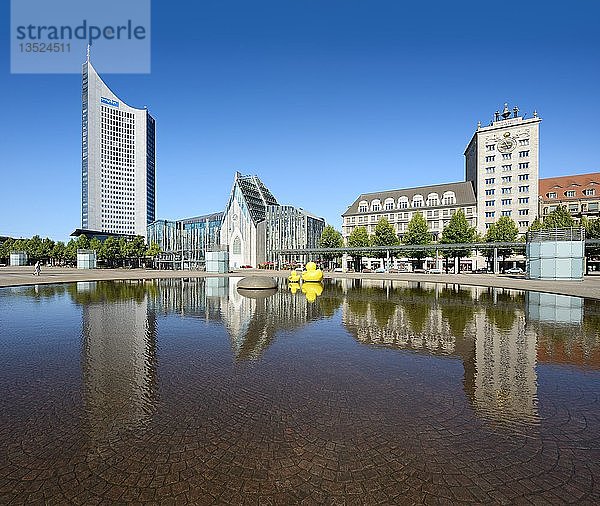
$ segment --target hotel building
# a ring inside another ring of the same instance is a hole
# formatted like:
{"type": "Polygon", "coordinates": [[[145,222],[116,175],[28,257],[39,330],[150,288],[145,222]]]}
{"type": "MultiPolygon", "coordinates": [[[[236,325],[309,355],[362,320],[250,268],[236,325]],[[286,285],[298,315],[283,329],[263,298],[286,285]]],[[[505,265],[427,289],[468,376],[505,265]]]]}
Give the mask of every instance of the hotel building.
{"type": "Polygon", "coordinates": [[[89,53],[82,70],[82,233],[104,233],[128,236],[137,235],[146,236],[147,226],[155,220],[155,121],[146,108],[138,109],[125,104],[101,79],[91,63],[89,53]]]}
{"type": "Polygon", "coordinates": [[[484,234],[488,228],[502,216],[510,216],[517,225],[520,234],[525,234],[529,226],[537,216],[538,208],[539,148],[539,124],[541,120],[535,111],[532,118],[526,119],[519,115],[519,107],[514,107],[511,112],[505,103],[503,113],[497,111],[489,126],[483,127],[479,124],[464,153],[466,164],[466,181],[472,182],[477,202],[477,227],[479,233],[484,234]]]}
{"type": "Polygon", "coordinates": [[[540,218],[547,216],[560,205],[565,207],[575,218],[580,219],[585,216],[589,219],[597,219],[600,215],[600,172],[592,173],[539,179],[539,214],[540,218]]]}
{"type": "Polygon", "coordinates": [[[382,218],[386,218],[394,228],[399,238],[403,236],[407,229],[410,221],[416,213],[420,213],[427,221],[429,230],[435,241],[439,238],[443,229],[448,223],[450,219],[459,209],[463,210],[470,226],[476,226],[477,218],[476,212],[477,204],[472,184],[468,182],[458,182],[411,188],[385,191],[373,193],[361,194],[342,216],[343,221],[342,232],[345,242],[356,227],[364,226],[369,234],[373,234],[378,221],[382,218]]]}

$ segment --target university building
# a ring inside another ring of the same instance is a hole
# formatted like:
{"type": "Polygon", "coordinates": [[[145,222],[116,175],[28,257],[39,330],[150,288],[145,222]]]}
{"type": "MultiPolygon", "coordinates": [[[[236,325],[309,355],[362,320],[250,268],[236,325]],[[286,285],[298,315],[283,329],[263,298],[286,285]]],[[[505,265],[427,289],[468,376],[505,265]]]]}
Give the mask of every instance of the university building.
{"type": "Polygon", "coordinates": [[[584,174],[539,179],[539,214],[540,218],[547,216],[559,206],[564,206],[577,219],[584,217],[591,219],[597,219],[600,215],[600,172],[584,174]]]}
{"type": "Polygon", "coordinates": [[[186,268],[203,265],[206,251],[212,249],[226,249],[229,253],[230,268],[239,268],[243,266],[255,267],[268,261],[275,262],[279,260],[276,251],[284,249],[303,249],[316,247],[325,226],[325,221],[300,208],[288,205],[281,205],[257,175],[246,175],[236,172],[228,200],[224,211],[198,217],[175,221],[158,220],[147,226],[147,240],[158,244],[162,252],[159,262],[161,267],[186,268]]]}
{"type": "Polygon", "coordinates": [[[82,214],[80,234],[104,237],[111,235],[121,236],[146,235],[147,226],[155,220],[155,121],[146,108],[136,108],[128,105],[115,95],[99,76],[91,63],[88,50],[88,57],[82,68],[82,214]]]}

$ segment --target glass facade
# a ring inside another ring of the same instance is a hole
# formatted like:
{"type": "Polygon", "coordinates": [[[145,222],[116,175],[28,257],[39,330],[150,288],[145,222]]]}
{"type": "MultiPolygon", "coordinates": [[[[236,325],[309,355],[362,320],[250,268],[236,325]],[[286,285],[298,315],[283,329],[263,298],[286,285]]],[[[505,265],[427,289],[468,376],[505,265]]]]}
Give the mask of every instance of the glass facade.
{"type": "Polygon", "coordinates": [[[148,226],[147,233],[148,244],[157,243],[161,249],[163,259],[167,262],[182,262],[181,255],[183,251],[183,262],[189,266],[197,266],[205,261],[206,250],[218,247],[220,230],[222,219],[222,213],[213,213],[213,214],[175,221],[161,220],[155,221],[148,226]]]}
{"type": "Polygon", "coordinates": [[[266,207],[265,229],[267,261],[277,261],[276,251],[284,249],[295,250],[318,247],[319,240],[325,226],[325,220],[312,215],[301,209],[286,205],[270,205],[266,207]]]}

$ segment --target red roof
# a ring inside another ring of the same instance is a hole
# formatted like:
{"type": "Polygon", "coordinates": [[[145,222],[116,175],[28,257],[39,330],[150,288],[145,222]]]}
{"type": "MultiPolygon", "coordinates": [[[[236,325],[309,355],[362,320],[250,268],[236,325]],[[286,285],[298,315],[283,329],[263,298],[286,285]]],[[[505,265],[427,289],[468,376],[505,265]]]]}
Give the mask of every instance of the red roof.
{"type": "Polygon", "coordinates": [[[600,196],[600,172],[594,173],[580,174],[539,179],[539,195],[542,200],[546,202],[551,202],[570,201],[600,196]],[[588,195],[584,194],[584,190],[589,190],[594,189],[593,195],[588,195]],[[567,196],[566,191],[574,191],[574,196],[567,196]],[[556,193],[556,197],[550,198],[549,193],[556,193]]]}

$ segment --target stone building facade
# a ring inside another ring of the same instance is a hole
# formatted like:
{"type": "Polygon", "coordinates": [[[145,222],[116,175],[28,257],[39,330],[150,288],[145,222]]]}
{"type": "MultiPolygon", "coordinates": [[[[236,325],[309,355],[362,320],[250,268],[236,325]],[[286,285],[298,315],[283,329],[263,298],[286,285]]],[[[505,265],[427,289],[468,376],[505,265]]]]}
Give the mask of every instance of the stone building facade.
{"type": "Polygon", "coordinates": [[[539,124],[541,120],[535,111],[532,118],[520,117],[518,107],[514,107],[511,111],[505,103],[503,113],[497,111],[490,125],[483,127],[479,124],[464,153],[466,165],[466,181],[472,182],[477,202],[477,227],[479,233],[484,234],[488,228],[502,216],[510,216],[517,225],[520,234],[524,234],[537,215],[538,209],[539,149],[539,124]]]}

